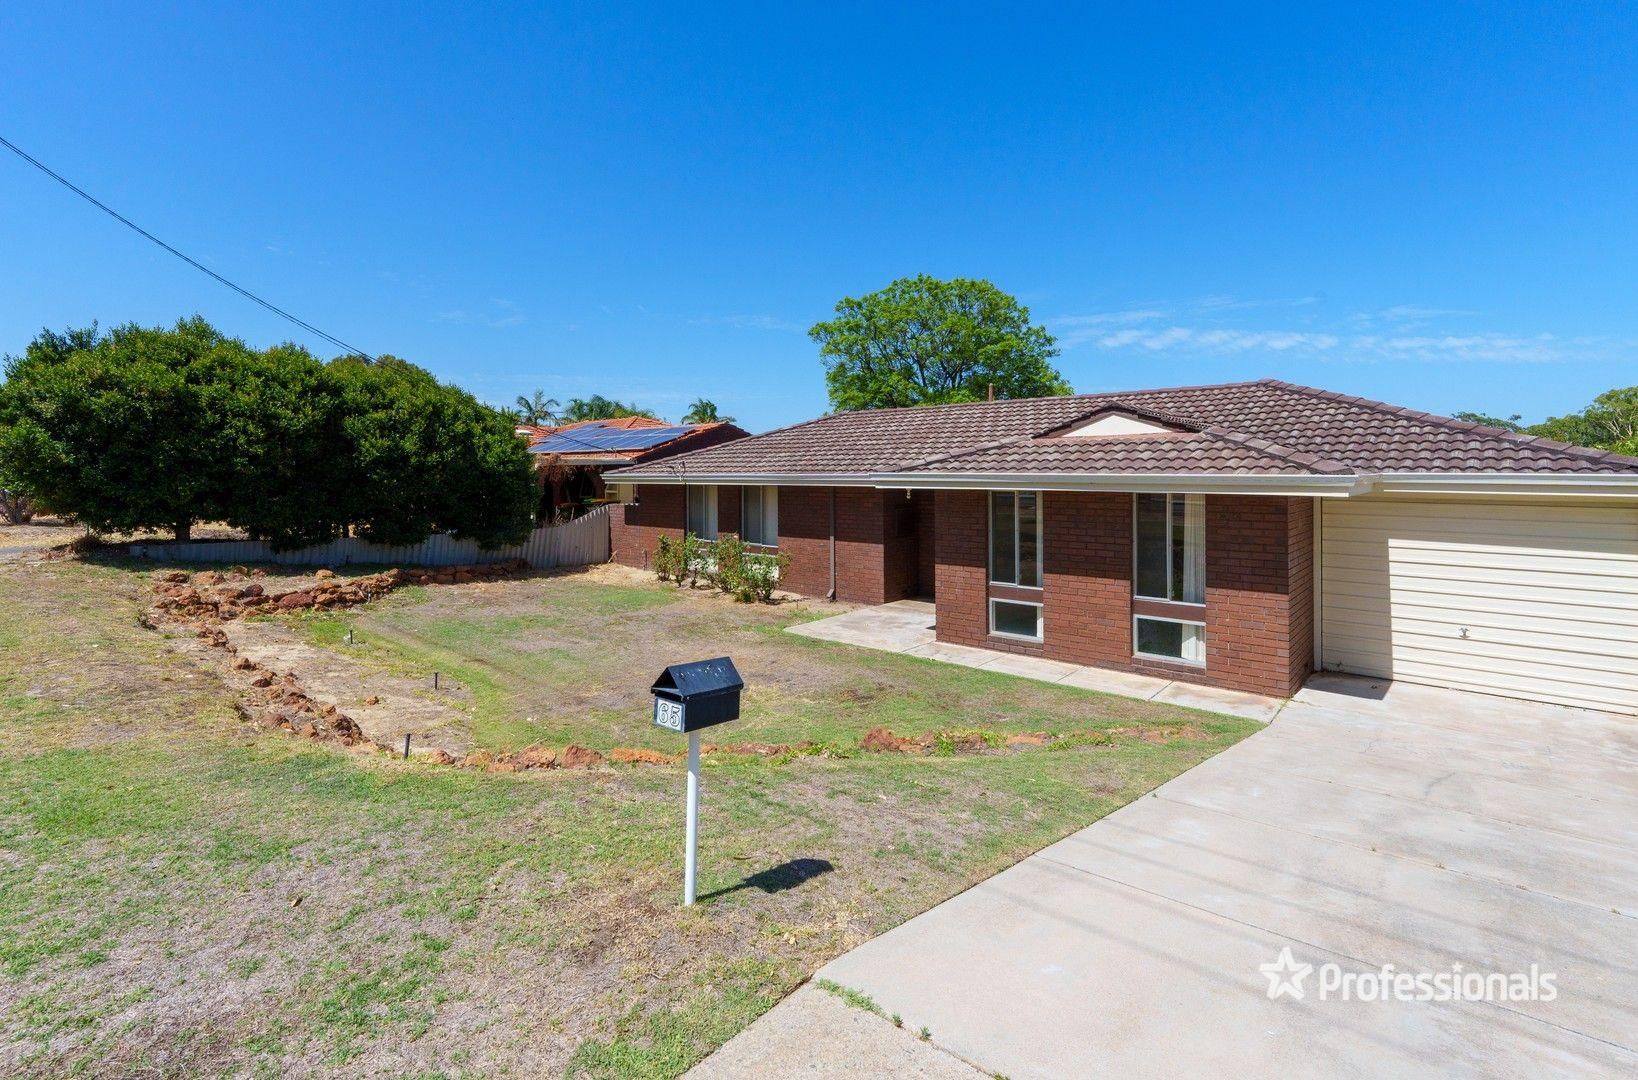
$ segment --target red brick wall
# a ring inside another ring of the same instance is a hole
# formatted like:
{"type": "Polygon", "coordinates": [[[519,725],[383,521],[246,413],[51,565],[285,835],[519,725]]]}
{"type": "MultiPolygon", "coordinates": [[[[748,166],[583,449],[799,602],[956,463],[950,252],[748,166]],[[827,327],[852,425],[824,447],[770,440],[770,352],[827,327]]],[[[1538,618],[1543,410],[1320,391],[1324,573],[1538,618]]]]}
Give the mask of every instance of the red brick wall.
{"type": "MultiPolygon", "coordinates": [[[[904,535],[905,517],[892,500],[905,504],[903,493],[884,492],[873,488],[781,486],[779,490],[779,549],[791,559],[783,587],[803,595],[824,597],[830,589],[831,497],[835,494],[836,560],[836,592],[839,600],[875,604],[915,595],[917,542],[914,513],[908,516],[909,535],[904,535]]],[[[613,561],[637,567],[648,567],[661,533],[681,537],[686,513],[682,487],[675,486],[639,485],[639,507],[614,507],[611,513],[613,561]]],[[[718,533],[735,532],[740,528],[741,488],[723,485],[718,490],[718,533]]]]}
{"type": "Polygon", "coordinates": [[[1206,506],[1207,562],[1207,670],[1219,684],[1255,692],[1283,696],[1295,691],[1310,668],[1312,653],[1312,556],[1311,503],[1305,499],[1252,496],[1207,497],[1206,506]]]}
{"type": "Polygon", "coordinates": [[[665,534],[679,540],[683,535],[686,505],[683,487],[668,485],[637,485],[637,504],[616,505],[610,507],[611,561],[645,569],[649,567],[660,536],[665,534]]]}
{"type": "Polygon", "coordinates": [[[989,636],[987,598],[1004,591],[987,585],[987,496],[980,492],[939,492],[936,505],[938,637],[941,641],[1043,656],[1073,663],[1125,669],[1278,696],[1294,693],[1310,670],[1312,651],[1312,510],[1308,499],[1277,497],[1206,497],[1207,574],[1207,663],[1205,668],[1134,658],[1132,638],[1132,495],[1123,493],[1046,493],[1043,497],[1043,645],[989,636]]]}
{"type": "Polygon", "coordinates": [[[1043,494],[1043,580],[1045,596],[1043,622],[1047,656],[1076,664],[1129,666],[1133,665],[1131,620],[1132,582],[1132,495],[1125,493],[1047,493],[1043,494]]]}
{"type": "Polygon", "coordinates": [[[938,526],[935,539],[936,576],[935,593],[937,600],[936,633],[938,640],[963,645],[983,647],[989,645],[987,603],[987,495],[983,492],[949,491],[936,491],[934,516],[938,526]]]}

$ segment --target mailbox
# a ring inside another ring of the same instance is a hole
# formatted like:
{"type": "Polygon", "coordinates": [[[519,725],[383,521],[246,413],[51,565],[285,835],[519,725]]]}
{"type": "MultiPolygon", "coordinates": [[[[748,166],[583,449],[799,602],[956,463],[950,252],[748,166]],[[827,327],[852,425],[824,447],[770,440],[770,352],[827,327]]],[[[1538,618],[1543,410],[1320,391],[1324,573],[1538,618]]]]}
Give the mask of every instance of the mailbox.
{"type": "Polygon", "coordinates": [[[654,721],[657,726],[679,733],[688,733],[736,719],[740,716],[740,696],[744,683],[729,657],[718,658],[668,666],[650,688],[654,698],[654,721]]]}

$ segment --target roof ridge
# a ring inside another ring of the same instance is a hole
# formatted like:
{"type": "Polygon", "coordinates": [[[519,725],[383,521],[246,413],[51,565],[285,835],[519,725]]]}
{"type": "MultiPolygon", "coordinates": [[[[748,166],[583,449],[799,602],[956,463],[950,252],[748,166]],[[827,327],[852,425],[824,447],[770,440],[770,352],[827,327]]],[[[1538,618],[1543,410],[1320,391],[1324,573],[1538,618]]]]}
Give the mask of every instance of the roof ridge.
{"type": "Polygon", "coordinates": [[[1355,470],[1343,463],[1265,439],[1247,435],[1219,425],[1209,425],[1201,429],[1201,434],[1246,447],[1269,456],[1288,461],[1315,473],[1324,474],[1354,474],[1355,470]]]}
{"type": "Polygon", "coordinates": [[[1269,378],[1257,381],[1278,389],[1324,400],[1336,401],[1399,417],[1430,422],[1449,430],[1468,432],[1509,442],[1596,461],[1611,461],[1638,466],[1638,458],[1599,448],[1581,446],[1496,427],[1463,421],[1438,414],[1396,405],[1381,401],[1269,378]]]}
{"type": "MultiPolygon", "coordinates": [[[[840,416],[864,413],[881,414],[896,412],[940,410],[989,405],[1015,404],[1072,399],[1094,399],[1117,398],[1139,395],[1150,395],[1255,385],[1270,380],[1259,379],[1204,384],[1090,392],[958,402],[951,402],[846,410],[828,413],[804,423],[815,423],[840,416]]],[[[790,429],[780,428],[763,434],[790,429]]]]}
{"type": "Polygon", "coordinates": [[[1039,436],[1029,435],[1019,435],[983,443],[919,460],[894,465],[891,469],[875,470],[881,472],[904,471],[918,469],[928,465],[944,461],[953,460],[976,453],[1005,446],[1032,441],[1039,436]]]}

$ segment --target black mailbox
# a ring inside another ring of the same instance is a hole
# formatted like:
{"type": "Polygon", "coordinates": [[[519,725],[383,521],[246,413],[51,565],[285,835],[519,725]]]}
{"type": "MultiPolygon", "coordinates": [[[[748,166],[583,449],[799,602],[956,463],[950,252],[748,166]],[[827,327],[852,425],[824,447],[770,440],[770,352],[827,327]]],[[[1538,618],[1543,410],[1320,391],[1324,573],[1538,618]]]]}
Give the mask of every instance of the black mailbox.
{"type": "Polygon", "coordinates": [[[687,733],[736,719],[740,716],[740,694],[744,684],[732,661],[726,657],[668,666],[650,688],[654,698],[654,721],[658,726],[680,733],[687,733]]]}

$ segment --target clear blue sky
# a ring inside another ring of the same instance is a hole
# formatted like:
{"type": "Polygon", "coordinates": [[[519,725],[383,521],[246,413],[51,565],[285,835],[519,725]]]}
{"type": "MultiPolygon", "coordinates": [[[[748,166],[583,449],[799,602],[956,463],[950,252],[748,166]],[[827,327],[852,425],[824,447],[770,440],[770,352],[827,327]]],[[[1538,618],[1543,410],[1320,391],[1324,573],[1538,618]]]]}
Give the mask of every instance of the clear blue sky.
{"type": "MultiPolygon", "coordinates": [[[[400,354],[496,403],[539,386],[560,399],[603,392],[677,416],[701,394],[757,431],[825,411],[820,362],[804,331],[838,300],[912,273],[986,277],[1019,297],[1062,342],[1061,368],[1079,391],[1275,376],[1444,412],[1467,408],[1539,419],[1638,378],[1638,12],[1501,5],[1297,5],[1235,13],[1126,4],[1076,16],[941,4],[890,15],[873,6],[754,4],[710,16],[676,5],[466,11],[417,5],[9,4],[0,9],[0,133],[214,269],[367,351],[400,354]]],[[[0,155],[0,352],[18,352],[41,326],[167,321],[196,312],[258,346],[303,335],[139,239],[7,153],[0,155]]]]}

